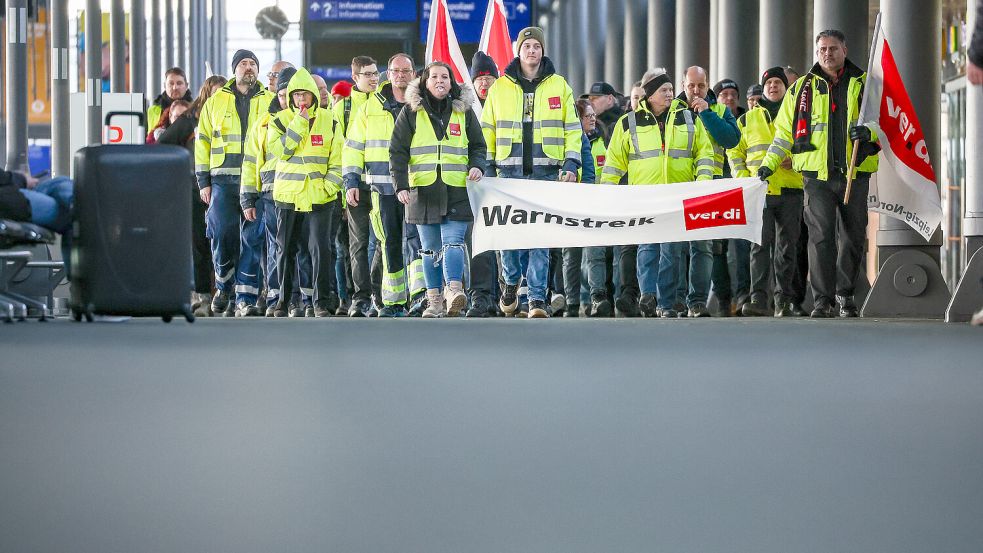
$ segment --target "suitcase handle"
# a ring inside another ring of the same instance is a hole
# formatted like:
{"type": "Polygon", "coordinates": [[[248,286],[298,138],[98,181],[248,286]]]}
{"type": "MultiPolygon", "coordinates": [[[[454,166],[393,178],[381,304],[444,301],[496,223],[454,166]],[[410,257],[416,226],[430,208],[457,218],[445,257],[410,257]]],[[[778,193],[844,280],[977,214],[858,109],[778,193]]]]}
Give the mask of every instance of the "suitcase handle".
{"type": "Polygon", "coordinates": [[[114,112],[110,112],[105,115],[105,126],[109,126],[112,118],[116,116],[129,116],[138,118],[138,125],[141,127],[146,128],[145,114],[141,112],[133,111],[116,111],[114,112]]]}

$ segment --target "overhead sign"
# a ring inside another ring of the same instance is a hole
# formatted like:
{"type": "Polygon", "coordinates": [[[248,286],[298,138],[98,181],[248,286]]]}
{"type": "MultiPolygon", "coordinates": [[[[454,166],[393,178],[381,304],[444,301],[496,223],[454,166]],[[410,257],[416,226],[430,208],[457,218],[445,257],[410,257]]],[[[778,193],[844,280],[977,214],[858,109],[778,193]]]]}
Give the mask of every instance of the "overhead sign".
{"type": "Polygon", "coordinates": [[[338,21],[395,23],[416,21],[418,17],[417,2],[409,0],[308,0],[307,21],[338,21]]]}
{"type": "MultiPolygon", "coordinates": [[[[459,43],[478,43],[480,39],[482,28],[487,7],[487,0],[456,1],[448,0],[447,4],[459,43]]],[[[507,12],[508,26],[511,38],[514,42],[520,30],[531,25],[532,17],[532,0],[505,0],[503,3],[507,12]]],[[[428,18],[424,16],[420,20],[420,30],[421,42],[426,42],[428,31],[428,18]]],[[[421,14],[429,14],[432,3],[428,0],[423,0],[421,8],[421,14]]]]}

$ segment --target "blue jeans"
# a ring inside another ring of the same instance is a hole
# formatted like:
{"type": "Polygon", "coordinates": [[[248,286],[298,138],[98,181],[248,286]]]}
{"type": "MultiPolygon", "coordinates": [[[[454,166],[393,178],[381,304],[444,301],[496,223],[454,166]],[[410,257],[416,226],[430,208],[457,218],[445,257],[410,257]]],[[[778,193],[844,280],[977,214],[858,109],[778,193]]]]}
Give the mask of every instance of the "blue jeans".
{"type": "Polygon", "coordinates": [[[526,277],[529,301],[545,301],[549,275],[550,255],[549,249],[530,249],[526,250],[512,250],[502,251],[503,279],[507,285],[518,285],[522,275],[526,277]]]}
{"type": "Polygon", "coordinates": [[[211,242],[212,255],[215,274],[216,289],[229,293],[234,291],[235,280],[240,250],[240,227],[241,213],[239,201],[239,178],[233,177],[228,180],[223,179],[219,180],[213,178],[211,186],[211,201],[206,213],[206,232],[211,242]]]}
{"type": "Polygon", "coordinates": [[[37,183],[34,189],[21,189],[21,193],[29,202],[31,209],[31,222],[59,233],[62,235],[61,247],[63,260],[67,269],[70,260],[72,225],[72,216],[71,211],[74,198],[74,184],[68,177],[60,176],[37,183]]]}
{"type": "Polygon", "coordinates": [[[465,236],[470,222],[450,220],[445,216],[440,224],[416,225],[421,240],[424,278],[428,289],[441,289],[444,282],[457,281],[463,282],[466,262],[465,236]]]}
{"type": "Polygon", "coordinates": [[[657,294],[659,308],[667,309],[672,308],[675,302],[675,295],[678,279],[679,250],[683,243],[652,243],[639,245],[637,252],[637,275],[641,294],[657,294]]]}
{"type": "Polygon", "coordinates": [[[279,287],[275,269],[275,261],[271,264],[263,251],[275,253],[276,217],[275,207],[269,195],[261,196],[255,204],[256,216],[255,221],[240,220],[240,250],[236,276],[236,302],[244,301],[255,306],[262,285],[260,272],[267,277],[271,289],[279,287]],[[272,237],[274,246],[269,248],[270,237],[272,237]]]}
{"type": "Polygon", "coordinates": [[[706,304],[708,299],[713,262],[712,247],[712,240],[689,241],[690,262],[689,267],[689,283],[688,294],[686,298],[686,304],[690,307],[698,303],[706,304]]]}

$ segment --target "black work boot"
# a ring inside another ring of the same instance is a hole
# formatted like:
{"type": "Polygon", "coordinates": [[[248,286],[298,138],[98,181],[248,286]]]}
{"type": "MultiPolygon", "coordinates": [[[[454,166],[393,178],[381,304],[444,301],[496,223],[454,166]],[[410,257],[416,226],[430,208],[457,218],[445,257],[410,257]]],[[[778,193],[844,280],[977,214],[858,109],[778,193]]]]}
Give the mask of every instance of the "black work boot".
{"type": "Polygon", "coordinates": [[[859,315],[857,306],[856,305],[853,296],[841,296],[837,295],[836,300],[839,305],[839,317],[844,318],[855,318],[859,315]]]}

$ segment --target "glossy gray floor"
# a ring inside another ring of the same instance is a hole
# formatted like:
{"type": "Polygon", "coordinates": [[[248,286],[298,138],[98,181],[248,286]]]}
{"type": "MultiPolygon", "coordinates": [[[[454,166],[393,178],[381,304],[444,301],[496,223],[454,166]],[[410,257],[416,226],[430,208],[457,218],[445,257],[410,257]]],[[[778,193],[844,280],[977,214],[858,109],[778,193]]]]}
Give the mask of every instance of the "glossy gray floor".
{"type": "Polygon", "coordinates": [[[28,323],[0,326],[0,550],[16,552],[237,552],[452,553],[641,552],[981,552],[983,542],[983,329],[929,322],[725,320],[389,321],[323,320],[203,320],[193,325],[139,319],[120,324],[28,323]]]}

